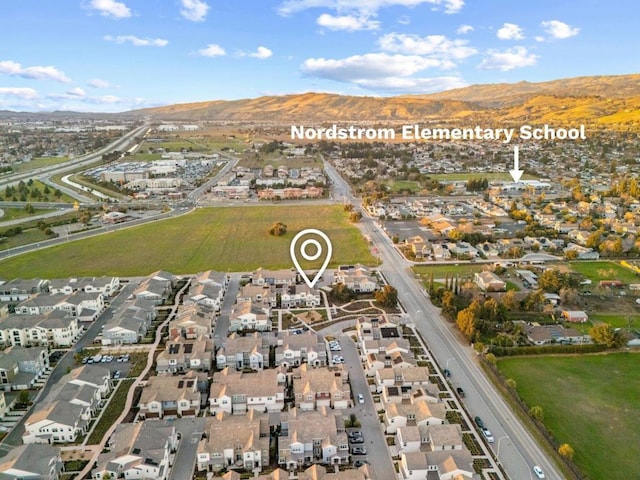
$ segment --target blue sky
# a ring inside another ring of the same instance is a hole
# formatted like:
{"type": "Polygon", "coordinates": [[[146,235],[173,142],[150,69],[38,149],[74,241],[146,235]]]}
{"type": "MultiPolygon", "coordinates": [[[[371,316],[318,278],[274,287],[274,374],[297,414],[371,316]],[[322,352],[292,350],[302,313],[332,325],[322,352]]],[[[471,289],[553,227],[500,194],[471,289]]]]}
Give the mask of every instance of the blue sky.
{"type": "Polygon", "coordinates": [[[626,74],[640,71],[638,47],[638,5],[632,0],[167,0],[0,0],[0,109],[33,111],[62,109],[113,112],[158,105],[222,99],[226,100],[311,91],[380,96],[427,93],[474,84],[545,80],[586,75],[626,74]]]}

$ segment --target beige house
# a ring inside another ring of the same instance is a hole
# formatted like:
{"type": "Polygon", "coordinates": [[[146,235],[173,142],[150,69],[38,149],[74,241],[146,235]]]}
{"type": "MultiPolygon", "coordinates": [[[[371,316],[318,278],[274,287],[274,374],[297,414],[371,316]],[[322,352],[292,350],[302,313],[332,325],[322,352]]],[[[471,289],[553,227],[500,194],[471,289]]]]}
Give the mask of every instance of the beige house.
{"type": "Polygon", "coordinates": [[[285,388],[286,376],[282,371],[274,369],[248,373],[225,368],[224,370],[214,373],[210,389],[209,402],[211,414],[215,415],[220,412],[235,414],[243,414],[250,410],[256,410],[260,412],[280,412],[284,407],[285,388]]]}
{"type": "Polygon", "coordinates": [[[151,376],[144,387],[139,402],[139,414],[141,418],[154,418],[196,416],[200,413],[200,393],[198,389],[198,378],[195,372],[191,371],[186,374],[177,376],[151,376]]]}
{"type": "Polygon", "coordinates": [[[246,330],[271,331],[270,308],[254,304],[251,300],[240,302],[234,305],[229,316],[229,331],[234,332],[246,330]]]}
{"type": "Polygon", "coordinates": [[[281,414],[281,433],[278,446],[278,464],[289,470],[316,463],[330,465],[345,465],[349,463],[349,446],[343,418],[341,413],[335,413],[327,407],[321,407],[317,410],[304,411],[294,408],[281,414]]]}
{"type": "Polygon", "coordinates": [[[164,351],[160,353],[156,359],[156,369],[157,373],[181,373],[188,370],[199,370],[210,371],[213,357],[213,341],[207,337],[201,336],[196,339],[188,339],[181,336],[177,336],[167,342],[164,351]]]}
{"type": "Polygon", "coordinates": [[[262,370],[269,367],[269,346],[265,337],[256,332],[243,336],[233,332],[224,340],[224,345],[219,348],[216,354],[216,365],[219,370],[229,367],[238,370],[249,369],[257,371],[262,370]]]}
{"type": "Polygon", "coordinates": [[[294,369],[291,375],[296,407],[301,411],[313,410],[325,407],[336,409],[350,408],[352,405],[348,373],[341,365],[329,368],[313,368],[308,365],[303,365],[294,369]]]}
{"type": "Polygon", "coordinates": [[[506,290],[506,283],[493,273],[488,271],[482,271],[474,274],[474,281],[478,286],[482,290],[486,292],[501,292],[506,290]]]}
{"type": "Polygon", "coordinates": [[[177,335],[189,339],[195,339],[199,337],[211,337],[214,320],[213,312],[206,310],[195,304],[192,304],[187,306],[183,306],[179,311],[177,317],[169,322],[169,336],[174,339],[177,335]]]}
{"type": "Polygon", "coordinates": [[[316,333],[310,330],[300,334],[295,334],[288,332],[283,332],[278,336],[275,351],[275,364],[287,367],[293,367],[301,365],[305,363],[311,366],[317,367],[327,365],[327,354],[326,345],[322,337],[316,333]]]}
{"type": "Polygon", "coordinates": [[[467,450],[459,451],[417,452],[402,453],[400,460],[400,478],[403,480],[422,480],[426,478],[432,478],[440,480],[472,480],[474,478],[473,459],[471,453],[467,450]]]}
{"type": "Polygon", "coordinates": [[[383,414],[386,433],[395,434],[400,427],[433,425],[445,423],[446,415],[446,409],[444,404],[440,403],[435,404],[431,403],[424,399],[412,399],[409,403],[388,403],[384,404],[385,413],[383,414]]]}
{"type": "Polygon", "coordinates": [[[206,422],[204,439],[200,440],[197,450],[196,465],[198,471],[204,471],[217,472],[223,469],[243,469],[249,471],[260,470],[269,465],[269,446],[270,432],[268,414],[260,413],[251,409],[245,416],[236,416],[222,412],[213,417],[208,417],[206,422]]]}
{"type": "Polygon", "coordinates": [[[396,443],[399,453],[403,453],[423,451],[460,451],[466,448],[463,442],[462,431],[459,424],[446,424],[444,425],[434,425],[412,426],[401,427],[397,429],[396,438],[396,443]]]}

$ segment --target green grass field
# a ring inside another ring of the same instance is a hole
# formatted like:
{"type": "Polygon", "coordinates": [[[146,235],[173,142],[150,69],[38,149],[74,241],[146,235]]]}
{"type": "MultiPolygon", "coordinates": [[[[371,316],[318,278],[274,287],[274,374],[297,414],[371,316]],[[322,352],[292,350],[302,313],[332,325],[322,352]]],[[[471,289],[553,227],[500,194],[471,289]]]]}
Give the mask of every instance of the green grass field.
{"type": "Polygon", "coordinates": [[[483,270],[483,265],[474,264],[443,264],[441,265],[436,264],[432,265],[421,265],[412,267],[414,273],[421,275],[423,279],[429,279],[432,273],[435,279],[444,278],[447,274],[449,275],[456,274],[463,277],[473,276],[474,273],[479,272],[483,270]]]}
{"type": "Polygon", "coordinates": [[[261,266],[267,268],[291,268],[289,246],[294,234],[306,228],[316,228],[325,232],[333,243],[333,255],[331,265],[360,263],[374,265],[375,261],[358,229],[351,224],[341,206],[260,206],[199,209],[192,213],[177,218],[105,234],[81,241],[72,242],[0,262],[0,268],[4,278],[31,277],[57,278],[80,275],[110,275],[131,276],[144,275],[159,269],[165,269],[175,273],[193,273],[209,269],[225,271],[251,271],[261,266]],[[281,237],[270,236],[268,231],[272,224],[279,221],[288,225],[288,233],[281,237]]]}
{"type": "Polygon", "coordinates": [[[640,442],[640,374],[640,355],[627,353],[604,355],[499,359],[498,366],[507,378],[513,378],[517,384],[517,391],[529,406],[540,405],[544,413],[544,422],[557,440],[562,443],[569,443],[575,450],[574,462],[582,469],[589,479],[623,480],[640,477],[640,464],[637,460],[637,453],[640,442]]]}
{"type": "Polygon", "coordinates": [[[589,315],[590,321],[597,321],[609,323],[612,327],[617,328],[626,328],[630,325],[632,329],[633,328],[640,328],[640,315],[628,315],[612,313],[593,313],[589,315]]]}
{"type": "MultiPolygon", "coordinates": [[[[428,174],[428,177],[438,181],[464,181],[472,179],[482,179],[487,178],[488,181],[497,180],[512,181],[512,178],[508,172],[500,173],[502,172],[465,172],[462,173],[428,174]]],[[[538,179],[538,177],[530,174],[524,173],[521,179],[525,180],[538,179]]]]}
{"type": "Polygon", "coordinates": [[[399,180],[392,180],[384,183],[389,188],[392,193],[396,193],[402,190],[409,190],[412,192],[416,192],[422,189],[419,183],[415,181],[399,180]]]}
{"type": "Polygon", "coordinates": [[[13,165],[14,172],[23,172],[40,168],[59,164],[67,161],[70,159],[67,157],[34,157],[31,161],[24,163],[13,165]]]}
{"type": "Polygon", "coordinates": [[[4,213],[0,218],[0,223],[15,220],[21,219],[43,214],[48,213],[53,211],[53,209],[34,209],[34,213],[28,213],[25,208],[10,208],[2,207],[0,210],[4,213]]]}
{"type": "Polygon", "coordinates": [[[580,273],[594,282],[598,282],[601,280],[620,280],[626,283],[640,283],[640,276],[628,269],[614,262],[604,261],[585,262],[575,261],[569,263],[570,267],[576,272],[580,273]]]}

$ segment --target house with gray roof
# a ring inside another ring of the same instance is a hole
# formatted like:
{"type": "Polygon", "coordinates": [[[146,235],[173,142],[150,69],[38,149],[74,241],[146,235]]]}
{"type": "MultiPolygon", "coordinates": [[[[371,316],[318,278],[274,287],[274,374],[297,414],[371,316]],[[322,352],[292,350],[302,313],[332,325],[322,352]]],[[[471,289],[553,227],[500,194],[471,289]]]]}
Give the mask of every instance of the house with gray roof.
{"type": "Polygon", "coordinates": [[[0,316],[0,346],[37,346],[68,347],[72,346],[81,334],[76,317],[62,310],[52,310],[45,314],[27,315],[9,314],[5,316],[0,316]]]}
{"type": "Polygon", "coordinates": [[[210,371],[213,357],[213,341],[207,337],[201,336],[196,339],[188,339],[181,336],[177,336],[167,342],[164,351],[160,353],[156,359],[156,369],[157,373],[180,373],[190,370],[199,370],[210,371]]]}
{"type": "Polygon", "coordinates": [[[34,412],[26,420],[24,424],[25,432],[22,436],[23,444],[38,443],[46,444],[75,442],[78,436],[87,433],[89,423],[91,419],[91,413],[88,407],[60,400],[55,400],[51,402],[39,404],[34,412]]]}
{"type": "Polygon", "coordinates": [[[0,281],[0,302],[18,302],[26,300],[32,296],[47,291],[49,281],[41,279],[14,279],[6,282],[0,281]]]}
{"type": "Polygon", "coordinates": [[[12,448],[5,457],[0,459],[0,480],[14,480],[18,479],[39,480],[58,480],[63,470],[63,462],[62,462],[59,449],[50,445],[28,444],[12,448]]]}
{"type": "Polygon", "coordinates": [[[102,276],[100,277],[84,277],[60,279],[54,279],[49,282],[49,292],[52,294],[69,294],[79,291],[89,293],[100,293],[107,297],[115,295],[120,287],[120,279],[117,277],[102,276]]]}
{"type": "Polygon", "coordinates": [[[166,480],[169,476],[169,468],[178,445],[178,437],[175,427],[162,420],[149,419],[143,422],[122,424],[118,426],[107,444],[108,451],[99,455],[95,468],[91,471],[92,478],[98,480],[103,478],[108,472],[112,478],[128,478],[166,480]]]}
{"type": "Polygon", "coordinates": [[[0,352],[0,387],[5,391],[28,389],[33,387],[35,383],[39,380],[49,367],[49,356],[46,348],[37,347],[35,348],[25,348],[17,346],[15,347],[10,347],[0,352]]]}
{"type": "Polygon", "coordinates": [[[136,301],[135,303],[127,302],[108,320],[103,331],[102,345],[118,345],[139,343],[146,334],[152,322],[156,315],[156,310],[151,304],[145,301],[136,301]]]}

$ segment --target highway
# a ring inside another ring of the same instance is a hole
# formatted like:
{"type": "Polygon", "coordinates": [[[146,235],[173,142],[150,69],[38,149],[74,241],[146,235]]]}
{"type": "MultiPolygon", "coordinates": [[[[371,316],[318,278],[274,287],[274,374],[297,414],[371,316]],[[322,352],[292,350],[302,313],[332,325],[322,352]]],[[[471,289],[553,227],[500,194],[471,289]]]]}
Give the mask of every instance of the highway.
{"type": "MultiPolygon", "coordinates": [[[[378,249],[383,264],[378,268],[389,283],[397,289],[399,300],[427,344],[433,356],[442,368],[448,368],[452,373],[451,382],[456,387],[462,387],[466,394],[463,403],[472,416],[480,416],[495,438],[492,448],[509,477],[514,480],[534,479],[532,467],[537,464],[544,470],[547,479],[556,480],[564,478],[552,460],[547,456],[486,377],[478,362],[477,355],[469,345],[460,342],[453,327],[447,324],[425,294],[423,288],[414,277],[409,264],[394,247],[390,239],[383,231],[375,220],[364,212],[360,227],[378,249]]],[[[352,195],[350,187],[335,169],[325,161],[325,170],[332,181],[336,200],[352,203],[356,208],[360,208],[360,202],[352,195]]]]}
{"type": "Polygon", "coordinates": [[[41,176],[46,176],[47,178],[60,173],[69,172],[83,166],[88,166],[101,159],[103,154],[116,150],[120,150],[126,146],[136,137],[144,134],[149,127],[147,123],[132,130],[108,145],[98,150],[66,162],[48,167],[44,167],[33,170],[6,175],[0,177],[0,187],[16,184],[21,180],[27,180],[30,178],[37,178],[41,176]]]}

